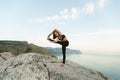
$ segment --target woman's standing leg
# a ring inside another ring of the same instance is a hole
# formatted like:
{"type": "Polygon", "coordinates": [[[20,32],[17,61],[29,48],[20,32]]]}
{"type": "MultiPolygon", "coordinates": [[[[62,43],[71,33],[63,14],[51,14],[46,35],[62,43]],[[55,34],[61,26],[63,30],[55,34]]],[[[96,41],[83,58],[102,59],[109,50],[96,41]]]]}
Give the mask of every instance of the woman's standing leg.
{"type": "Polygon", "coordinates": [[[63,62],[65,65],[66,55],[66,46],[62,46],[62,50],[63,56],[63,62]]]}

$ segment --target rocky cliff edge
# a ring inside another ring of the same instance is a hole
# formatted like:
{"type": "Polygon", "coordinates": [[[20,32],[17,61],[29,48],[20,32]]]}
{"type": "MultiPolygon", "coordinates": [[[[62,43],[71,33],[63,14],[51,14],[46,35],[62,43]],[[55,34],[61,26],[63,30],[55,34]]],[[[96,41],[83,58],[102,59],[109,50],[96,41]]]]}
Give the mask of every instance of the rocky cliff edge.
{"type": "Polygon", "coordinates": [[[25,54],[22,54],[16,57],[14,57],[0,64],[0,80],[112,80],[108,78],[108,77],[101,73],[90,69],[88,69],[77,64],[70,61],[66,61],[66,65],[63,67],[60,66],[61,62],[61,61],[55,58],[51,57],[47,55],[45,55],[34,53],[29,53],[25,54]]]}

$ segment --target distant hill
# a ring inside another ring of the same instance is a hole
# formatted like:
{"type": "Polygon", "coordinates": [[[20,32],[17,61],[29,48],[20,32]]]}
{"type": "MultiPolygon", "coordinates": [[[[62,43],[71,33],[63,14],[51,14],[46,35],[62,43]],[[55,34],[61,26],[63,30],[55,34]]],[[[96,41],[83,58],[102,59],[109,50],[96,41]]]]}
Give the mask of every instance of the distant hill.
{"type": "MultiPolygon", "coordinates": [[[[47,50],[56,55],[58,55],[62,53],[62,49],[60,48],[56,48],[46,47],[46,49],[49,49],[47,50]]],[[[66,54],[81,54],[81,51],[79,50],[72,49],[68,48],[66,48],[66,54]]]]}
{"type": "Polygon", "coordinates": [[[32,52],[35,53],[33,52],[38,53],[50,55],[55,57],[55,55],[51,54],[48,50],[42,47],[32,44],[28,44],[28,42],[26,41],[11,41],[5,40],[1,40],[0,43],[0,53],[5,52],[10,52],[16,56],[23,53],[28,53],[32,52]]]}

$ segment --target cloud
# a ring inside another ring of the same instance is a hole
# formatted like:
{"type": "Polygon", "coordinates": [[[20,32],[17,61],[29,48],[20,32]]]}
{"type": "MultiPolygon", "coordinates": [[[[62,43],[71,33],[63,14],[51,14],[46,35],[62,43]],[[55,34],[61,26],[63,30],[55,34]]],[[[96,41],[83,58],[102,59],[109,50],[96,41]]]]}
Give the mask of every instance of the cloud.
{"type": "Polygon", "coordinates": [[[68,14],[70,14],[68,9],[65,9],[59,12],[60,19],[65,20],[66,20],[70,18],[70,15],[68,14]]]}
{"type": "Polygon", "coordinates": [[[95,4],[92,2],[88,3],[87,3],[85,7],[83,9],[86,14],[92,14],[94,12],[95,8],[95,4]]]}
{"type": "MultiPolygon", "coordinates": [[[[51,22],[52,22],[56,21],[54,22],[59,21],[65,21],[69,19],[75,19],[79,17],[79,9],[75,8],[70,8],[72,9],[64,9],[60,11],[57,15],[51,16],[47,16],[43,18],[36,19],[32,19],[27,22],[31,22],[36,23],[34,22],[38,23],[51,22]]],[[[62,22],[62,24],[63,24],[63,23],[62,22]]]]}
{"type": "MultiPolygon", "coordinates": [[[[91,14],[92,14],[96,11],[98,10],[96,9],[103,9],[105,7],[106,1],[107,0],[99,0],[96,2],[89,2],[85,4],[82,8],[78,7],[80,8],[76,7],[72,7],[71,9],[66,8],[58,12],[59,13],[52,16],[46,16],[42,18],[28,20],[28,22],[35,23],[46,23],[50,22],[54,23],[64,22],[68,20],[77,19],[84,14],[86,15],[91,14]]],[[[65,23],[61,23],[63,24],[65,23]]]]}
{"type": "Polygon", "coordinates": [[[88,33],[88,35],[120,35],[120,30],[107,30],[105,31],[100,31],[92,33],[88,33]]]}
{"type": "Polygon", "coordinates": [[[63,15],[68,15],[69,14],[69,10],[67,9],[62,9],[64,10],[60,11],[60,14],[63,15]]]}
{"type": "Polygon", "coordinates": [[[71,11],[71,18],[74,19],[78,18],[80,14],[80,13],[79,9],[75,8],[72,8],[71,11]]]}
{"type": "Polygon", "coordinates": [[[106,0],[99,0],[98,2],[98,6],[101,10],[102,9],[105,7],[106,0]]]}
{"type": "Polygon", "coordinates": [[[87,33],[75,34],[70,34],[69,37],[74,37],[87,36],[95,36],[108,35],[112,36],[115,35],[120,35],[120,30],[100,30],[102,31],[92,32],[87,33]]]}

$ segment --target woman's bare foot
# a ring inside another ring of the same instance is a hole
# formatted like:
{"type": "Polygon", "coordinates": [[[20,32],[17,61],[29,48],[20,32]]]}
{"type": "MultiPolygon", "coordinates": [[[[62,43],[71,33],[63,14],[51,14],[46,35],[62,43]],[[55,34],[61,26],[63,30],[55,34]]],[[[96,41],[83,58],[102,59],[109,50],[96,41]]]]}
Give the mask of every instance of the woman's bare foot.
{"type": "Polygon", "coordinates": [[[63,63],[59,66],[64,67],[66,65],[63,63]]]}

